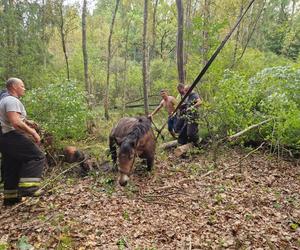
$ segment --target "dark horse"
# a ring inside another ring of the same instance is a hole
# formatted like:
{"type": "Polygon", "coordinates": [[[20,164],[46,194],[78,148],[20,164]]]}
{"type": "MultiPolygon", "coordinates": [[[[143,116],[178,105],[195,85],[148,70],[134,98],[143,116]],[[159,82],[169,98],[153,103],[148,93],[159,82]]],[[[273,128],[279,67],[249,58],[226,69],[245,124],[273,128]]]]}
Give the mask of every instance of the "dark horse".
{"type": "Polygon", "coordinates": [[[125,118],[120,119],[118,123],[112,130],[109,137],[109,142],[110,152],[115,165],[118,157],[119,163],[119,170],[120,174],[119,183],[122,187],[126,185],[133,170],[134,161],[137,156],[141,158],[146,159],[147,163],[147,170],[149,171],[153,168],[155,149],[155,139],[154,134],[151,128],[151,122],[148,118],[144,117],[140,117],[132,118],[125,117],[125,118]],[[120,146],[119,152],[117,158],[117,149],[116,145],[120,146]]]}

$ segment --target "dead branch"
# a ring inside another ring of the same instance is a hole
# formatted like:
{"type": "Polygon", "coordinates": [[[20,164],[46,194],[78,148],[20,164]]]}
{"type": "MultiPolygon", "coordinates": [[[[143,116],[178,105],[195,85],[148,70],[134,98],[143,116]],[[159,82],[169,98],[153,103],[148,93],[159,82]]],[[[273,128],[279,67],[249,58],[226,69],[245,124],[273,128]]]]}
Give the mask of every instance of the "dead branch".
{"type": "Polygon", "coordinates": [[[159,148],[162,150],[164,150],[169,149],[178,145],[178,141],[176,140],[175,140],[161,144],[159,148]]]}
{"type": "Polygon", "coordinates": [[[270,118],[268,119],[263,121],[257,124],[252,125],[241,131],[235,134],[228,137],[227,136],[227,140],[231,141],[242,135],[250,130],[260,126],[274,119],[275,118],[270,118]]]}
{"type": "Polygon", "coordinates": [[[190,149],[193,147],[193,143],[188,143],[183,145],[182,145],[178,147],[174,150],[174,153],[176,157],[179,157],[184,154],[190,149]]]}

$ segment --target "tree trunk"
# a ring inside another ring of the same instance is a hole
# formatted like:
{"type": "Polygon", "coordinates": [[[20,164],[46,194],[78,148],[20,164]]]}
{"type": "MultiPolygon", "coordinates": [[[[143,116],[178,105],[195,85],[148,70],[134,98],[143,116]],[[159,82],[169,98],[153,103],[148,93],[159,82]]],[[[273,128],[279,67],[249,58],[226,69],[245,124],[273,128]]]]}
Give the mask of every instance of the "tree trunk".
{"type": "Polygon", "coordinates": [[[178,76],[179,82],[184,84],[185,83],[184,68],[184,62],[183,43],[183,23],[184,19],[183,15],[184,11],[183,9],[182,0],[176,0],[177,10],[177,20],[178,24],[177,37],[177,62],[178,76]]]}
{"type": "Polygon", "coordinates": [[[266,0],[262,3],[262,5],[260,9],[259,7],[259,12],[254,21],[254,23],[252,23],[248,26],[251,26],[251,30],[249,34],[248,35],[246,42],[244,46],[241,54],[237,60],[237,61],[241,60],[245,52],[252,37],[256,29],[257,24],[264,10],[265,4],[266,4],[266,0]]]}
{"type": "Polygon", "coordinates": [[[64,23],[63,6],[63,0],[59,2],[59,6],[60,22],[60,27],[59,25],[60,31],[61,39],[63,51],[66,64],[66,69],[68,82],[70,79],[69,63],[68,58],[66,44],[66,37],[64,29],[64,23]]]}
{"type": "Polygon", "coordinates": [[[14,63],[12,59],[13,58],[15,57],[15,52],[16,50],[14,40],[15,42],[16,32],[14,25],[10,21],[10,19],[15,19],[15,9],[13,1],[9,0],[10,1],[4,1],[4,4],[3,11],[6,17],[4,20],[5,20],[5,36],[6,50],[5,48],[6,54],[5,52],[6,58],[2,60],[4,60],[5,68],[4,79],[10,78],[9,77],[13,74],[15,74],[14,69],[14,63]]]}
{"type": "Polygon", "coordinates": [[[148,0],[144,0],[144,15],[143,34],[143,85],[144,101],[144,105],[145,115],[148,115],[149,111],[148,96],[148,54],[147,37],[147,33],[148,13],[148,0]]]}
{"type": "Polygon", "coordinates": [[[111,48],[112,38],[114,25],[117,12],[120,0],[116,0],[116,4],[112,19],[112,21],[110,27],[110,31],[108,41],[108,46],[107,65],[107,70],[106,89],[105,94],[104,107],[105,117],[108,121],[109,119],[109,114],[108,110],[109,102],[109,90],[110,72],[110,65],[112,57],[111,48]]]}
{"type": "Polygon", "coordinates": [[[43,0],[42,3],[42,33],[43,49],[43,62],[44,68],[46,71],[47,65],[47,51],[46,30],[46,4],[45,0],[43,0]]]}
{"type": "MultiPolygon", "coordinates": [[[[190,37],[191,31],[191,24],[192,24],[191,20],[191,16],[192,0],[187,0],[186,7],[186,11],[185,28],[186,33],[187,31],[187,36],[185,41],[184,56],[184,67],[185,69],[188,62],[188,57],[191,45],[191,40],[190,42],[191,36],[190,37]]],[[[186,70],[185,73],[185,79],[188,80],[188,76],[186,70]]]]}
{"type": "Polygon", "coordinates": [[[206,65],[208,61],[209,43],[209,32],[208,32],[210,13],[210,0],[206,0],[204,1],[203,12],[203,40],[202,55],[203,59],[202,60],[202,64],[205,65],[206,65]]]}
{"type": "Polygon", "coordinates": [[[130,26],[131,20],[128,20],[126,35],[125,40],[125,47],[124,64],[124,77],[123,82],[122,103],[122,109],[123,113],[125,113],[126,101],[126,94],[127,76],[127,69],[128,51],[128,41],[130,26]]]}
{"type": "Polygon", "coordinates": [[[156,17],[158,2],[158,0],[155,0],[155,2],[153,8],[153,18],[152,23],[153,21],[152,26],[152,39],[151,54],[151,58],[155,58],[156,52],[155,54],[156,50],[155,48],[156,46],[156,17]]]}
{"type": "Polygon", "coordinates": [[[82,48],[83,56],[84,72],[85,88],[88,96],[87,98],[88,106],[91,107],[91,102],[90,98],[91,90],[89,82],[88,69],[88,60],[86,36],[86,19],[87,7],[86,9],[87,4],[87,0],[83,0],[82,19],[82,48]]]}
{"type": "MultiPolygon", "coordinates": [[[[231,66],[232,69],[234,67],[236,62],[237,52],[239,44],[240,36],[241,25],[240,24],[237,28],[235,40],[235,45],[233,55],[231,66]]],[[[239,17],[237,18],[240,18],[243,12],[244,8],[243,0],[240,7],[239,17]]]]}

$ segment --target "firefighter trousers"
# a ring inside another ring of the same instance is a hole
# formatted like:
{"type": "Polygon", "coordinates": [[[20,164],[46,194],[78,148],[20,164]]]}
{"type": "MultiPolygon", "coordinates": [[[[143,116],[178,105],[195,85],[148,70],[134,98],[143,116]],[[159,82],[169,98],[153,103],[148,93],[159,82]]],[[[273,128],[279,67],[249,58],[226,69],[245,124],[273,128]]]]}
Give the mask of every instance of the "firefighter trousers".
{"type": "Polygon", "coordinates": [[[11,131],[0,136],[0,151],[2,154],[1,165],[3,174],[4,186],[4,201],[16,201],[23,196],[34,196],[35,192],[39,189],[42,174],[45,161],[45,157],[43,153],[36,144],[23,134],[17,131],[11,131]]]}

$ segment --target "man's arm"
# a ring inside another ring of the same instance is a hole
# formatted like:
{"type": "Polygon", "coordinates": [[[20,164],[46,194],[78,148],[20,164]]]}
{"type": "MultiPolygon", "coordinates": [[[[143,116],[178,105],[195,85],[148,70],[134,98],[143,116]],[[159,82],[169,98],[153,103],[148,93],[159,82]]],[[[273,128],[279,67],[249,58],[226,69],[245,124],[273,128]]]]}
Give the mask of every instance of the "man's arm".
{"type": "Polygon", "coordinates": [[[37,143],[39,143],[41,139],[39,135],[38,134],[35,129],[31,128],[24,122],[20,119],[20,114],[16,112],[10,111],[6,113],[9,121],[15,129],[26,133],[32,136],[36,142],[37,143]]]}
{"type": "Polygon", "coordinates": [[[195,105],[194,103],[193,107],[198,108],[202,103],[202,101],[200,97],[199,96],[196,100],[195,105]]]}
{"type": "Polygon", "coordinates": [[[154,116],[163,106],[163,101],[161,101],[159,105],[159,106],[147,117],[152,118],[152,116],[154,116]]]}

